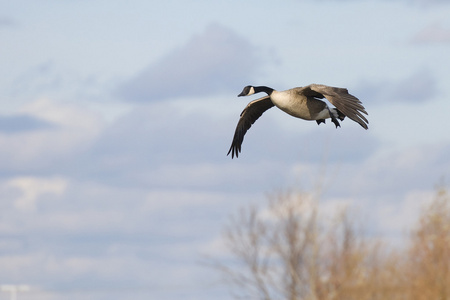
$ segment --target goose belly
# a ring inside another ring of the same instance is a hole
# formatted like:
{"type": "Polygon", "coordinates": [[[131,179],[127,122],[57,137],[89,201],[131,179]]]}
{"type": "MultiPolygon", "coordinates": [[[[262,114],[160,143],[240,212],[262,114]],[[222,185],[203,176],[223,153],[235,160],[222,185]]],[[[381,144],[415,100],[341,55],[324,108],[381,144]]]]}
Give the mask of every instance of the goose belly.
{"type": "Polygon", "coordinates": [[[281,110],[285,112],[294,117],[300,118],[306,120],[313,120],[315,119],[311,113],[311,112],[307,105],[306,101],[296,101],[288,100],[281,102],[273,101],[276,106],[281,110]]]}
{"type": "Polygon", "coordinates": [[[278,108],[292,116],[306,120],[312,120],[325,119],[330,117],[327,107],[326,103],[320,100],[311,98],[304,97],[296,95],[294,97],[289,93],[282,92],[275,95],[275,97],[271,97],[272,101],[278,108]]]}

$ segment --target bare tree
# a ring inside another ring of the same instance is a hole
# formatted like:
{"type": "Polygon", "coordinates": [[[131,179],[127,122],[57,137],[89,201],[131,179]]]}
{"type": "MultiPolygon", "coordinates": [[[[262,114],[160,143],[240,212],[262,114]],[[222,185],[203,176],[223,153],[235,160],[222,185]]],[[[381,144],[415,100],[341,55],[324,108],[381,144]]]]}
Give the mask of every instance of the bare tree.
{"type": "Polygon", "coordinates": [[[317,200],[310,195],[303,193],[281,193],[270,198],[266,209],[259,209],[254,206],[240,211],[227,228],[225,235],[226,244],[234,260],[226,266],[222,264],[221,269],[228,281],[234,284],[242,298],[253,299],[285,299],[292,300],[309,299],[313,300],[332,299],[350,299],[349,294],[355,295],[354,299],[363,299],[358,291],[364,287],[374,274],[371,268],[378,253],[366,242],[355,228],[348,211],[344,210],[336,215],[333,221],[323,222],[319,220],[317,200]]]}
{"type": "Polygon", "coordinates": [[[423,210],[416,227],[411,233],[405,243],[405,247],[395,250],[380,241],[367,238],[360,223],[356,222],[358,218],[347,209],[343,209],[328,217],[319,211],[317,199],[306,193],[282,193],[269,198],[267,206],[263,208],[253,206],[241,210],[232,220],[226,229],[224,238],[231,257],[224,263],[220,264],[220,268],[228,281],[235,287],[236,296],[249,299],[280,300],[418,300],[433,299],[446,300],[450,299],[450,197],[446,189],[440,188],[430,205],[423,210]]]}

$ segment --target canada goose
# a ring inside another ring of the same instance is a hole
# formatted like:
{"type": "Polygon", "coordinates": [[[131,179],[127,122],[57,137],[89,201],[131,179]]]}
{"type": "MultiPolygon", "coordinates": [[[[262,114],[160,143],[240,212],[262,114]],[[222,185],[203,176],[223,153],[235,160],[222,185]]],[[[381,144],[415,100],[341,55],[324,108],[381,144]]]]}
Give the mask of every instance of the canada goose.
{"type": "Polygon", "coordinates": [[[268,95],[252,101],[251,101],[242,112],[236,128],[232,143],[227,155],[232,154],[232,158],[238,157],[244,137],[247,131],[256,120],[267,110],[274,106],[295,117],[307,120],[315,120],[318,125],[325,123],[325,119],[330,118],[337,127],[341,127],[338,119],[342,121],[346,116],[361,125],[364,129],[368,129],[368,121],[362,113],[368,115],[359,99],[348,93],[348,89],[316,84],[311,84],[304,87],[298,87],[283,91],[278,91],[266,86],[246,86],[238,96],[247,96],[264,91],[268,95]],[[329,108],[325,102],[319,99],[325,98],[337,108],[329,108]]]}

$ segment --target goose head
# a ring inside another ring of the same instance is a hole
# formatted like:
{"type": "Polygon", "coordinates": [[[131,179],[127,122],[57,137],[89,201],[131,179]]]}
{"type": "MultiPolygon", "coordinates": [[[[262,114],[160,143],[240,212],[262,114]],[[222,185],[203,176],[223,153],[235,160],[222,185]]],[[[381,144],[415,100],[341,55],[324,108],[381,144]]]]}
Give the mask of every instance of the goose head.
{"type": "Polygon", "coordinates": [[[240,94],[239,93],[238,97],[244,96],[248,96],[254,94],[255,94],[255,88],[252,86],[249,85],[245,87],[244,88],[240,94]]]}
{"type": "Polygon", "coordinates": [[[238,95],[238,97],[243,96],[248,96],[257,93],[264,92],[268,94],[270,96],[274,90],[274,89],[271,88],[266,86],[253,86],[249,85],[245,87],[244,87],[243,91],[238,95]]]}

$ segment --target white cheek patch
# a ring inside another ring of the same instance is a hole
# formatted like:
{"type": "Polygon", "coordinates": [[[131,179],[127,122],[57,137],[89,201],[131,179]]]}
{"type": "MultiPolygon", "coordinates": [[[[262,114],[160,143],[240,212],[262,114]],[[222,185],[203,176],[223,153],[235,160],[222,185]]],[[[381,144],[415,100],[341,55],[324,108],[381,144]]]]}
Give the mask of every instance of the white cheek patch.
{"type": "Polygon", "coordinates": [[[256,94],[255,93],[254,87],[251,87],[248,93],[248,95],[256,94]]]}

